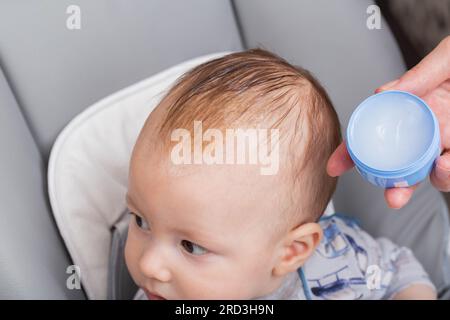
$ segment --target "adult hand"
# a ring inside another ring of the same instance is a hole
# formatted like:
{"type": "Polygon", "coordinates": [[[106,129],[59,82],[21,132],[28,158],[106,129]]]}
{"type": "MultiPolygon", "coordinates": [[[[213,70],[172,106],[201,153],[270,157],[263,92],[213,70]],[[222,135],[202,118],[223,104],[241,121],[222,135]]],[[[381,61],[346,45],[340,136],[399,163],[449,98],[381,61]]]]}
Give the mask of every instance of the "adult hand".
{"type": "MultiPolygon", "coordinates": [[[[401,90],[410,92],[422,98],[431,108],[439,121],[442,152],[440,156],[436,161],[436,165],[430,175],[430,179],[432,183],[438,190],[447,192],[450,191],[450,36],[449,36],[441,41],[439,45],[416,66],[407,72],[401,77],[382,86],[375,90],[376,93],[387,90],[401,90]]],[[[327,171],[330,176],[338,176],[355,166],[346,149],[345,142],[341,144],[330,157],[327,167],[327,171]]],[[[387,203],[389,207],[398,209],[404,206],[410,199],[417,185],[411,187],[395,188],[386,189],[384,194],[387,203]]]]}

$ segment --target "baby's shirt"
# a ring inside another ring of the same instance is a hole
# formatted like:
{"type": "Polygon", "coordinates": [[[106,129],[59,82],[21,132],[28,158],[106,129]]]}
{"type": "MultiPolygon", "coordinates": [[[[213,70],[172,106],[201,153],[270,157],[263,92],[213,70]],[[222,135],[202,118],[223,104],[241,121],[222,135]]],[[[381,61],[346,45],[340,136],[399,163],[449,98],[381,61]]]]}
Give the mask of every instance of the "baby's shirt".
{"type": "Polygon", "coordinates": [[[302,300],[307,299],[318,300],[325,299],[330,300],[345,299],[349,300],[364,299],[378,300],[391,298],[401,290],[413,284],[425,284],[435,289],[423,268],[408,248],[398,246],[386,238],[375,239],[360,228],[354,219],[337,214],[322,218],[319,222],[323,230],[324,237],[312,256],[306,262],[303,267],[288,275],[281,286],[274,293],[257,299],[289,299],[302,300]]]}
{"type": "MultiPolygon", "coordinates": [[[[337,214],[322,218],[319,222],[325,235],[313,254],[300,269],[287,275],[280,287],[270,294],[256,299],[291,300],[303,300],[307,299],[318,300],[325,299],[329,300],[344,299],[350,300],[361,299],[389,299],[403,289],[413,284],[425,284],[435,289],[421,265],[414,256],[411,250],[396,245],[386,238],[375,239],[360,228],[354,219],[337,214]]],[[[143,291],[139,290],[134,299],[147,299],[143,291]]]]}

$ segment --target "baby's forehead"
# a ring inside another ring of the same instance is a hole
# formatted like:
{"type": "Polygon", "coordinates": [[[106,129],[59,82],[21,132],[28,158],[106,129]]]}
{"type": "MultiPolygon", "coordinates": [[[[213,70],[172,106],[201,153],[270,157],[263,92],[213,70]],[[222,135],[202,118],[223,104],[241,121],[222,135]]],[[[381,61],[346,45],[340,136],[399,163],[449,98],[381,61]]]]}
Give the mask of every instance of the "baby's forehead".
{"type": "Polygon", "coordinates": [[[175,164],[171,161],[170,156],[160,151],[155,150],[152,152],[147,152],[146,156],[133,157],[131,168],[133,182],[149,185],[156,188],[162,184],[167,184],[173,186],[172,190],[177,191],[184,191],[178,189],[185,189],[187,194],[190,190],[194,189],[204,193],[205,197],[216,198],[235,198],[241,202],[245,199],[252,199],[259,195],[269,194],[274,195],[284,193],[285,181],[280,175],[261,175],[259,168],[257,166],[248,164],[215,165],[199,164],[175,164]]]}
{"type": "Polygon", "coordinates": [[[148,165],[143,157],[136,160],[129,183],[133,185],[129,189],[130,194],[141,201],[142,207],[146,206],[148,212],[164,213],[167,209],[173,214],[182,212],[182,217],[165,215],[165,220],[172,216],[172,221],[179,222],[181,218],[185,223],[197,224],[205,228],[209,225],[214,225],[214,229],[224,229],[231,230],[241,223],[240,227],[270,223],[274,224],[279,217],[276,213],[283,210],[282,205],[287,203],[281,198],[285,190],[276,176],[261,176],[256,168],[249,166],[175,166],[167,162],[159,162],[151,160],[152,165],[148,165]]]}
{"type": "Polygon", "coordinates": [[[136,169],[133,171],[148,171],[153,173],[148,178],[152,176],[157,176],[168,181],[183,182],[195,184],[201,181],[203,185],[212,185],[220,183],[224,188],[228,186],[245,187],[256,190],[271,186],[275,188],[282,180],[279,175],[262,175],[257,164],[244,163],[220,164],[194,163],[182,164],[184,163],[174,163],[171,154],[162,149],[156,148],[145,151],[138,156],[132,157],[130,167],[136,169]]]}

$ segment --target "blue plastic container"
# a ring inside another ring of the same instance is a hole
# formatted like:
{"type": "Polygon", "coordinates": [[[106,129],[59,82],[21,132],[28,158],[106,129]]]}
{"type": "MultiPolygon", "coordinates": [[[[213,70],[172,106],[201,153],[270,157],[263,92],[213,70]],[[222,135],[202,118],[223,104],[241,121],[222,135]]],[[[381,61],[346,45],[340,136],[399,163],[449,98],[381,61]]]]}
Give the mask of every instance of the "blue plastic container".
{"type": "Polygon", "coordinates": [[[373,184],[384,188],[412,186],[425,179],[433,168],[435,161],[440,154],[440,141],[439,124],[434,114],[427,104],[420,98],[410,93],[402,91],[386,91],[369,97],[356,108],[351,117],[347,129],[347,136],[346,143],[348,151],[359,173],[368,181],[373,184]]]}

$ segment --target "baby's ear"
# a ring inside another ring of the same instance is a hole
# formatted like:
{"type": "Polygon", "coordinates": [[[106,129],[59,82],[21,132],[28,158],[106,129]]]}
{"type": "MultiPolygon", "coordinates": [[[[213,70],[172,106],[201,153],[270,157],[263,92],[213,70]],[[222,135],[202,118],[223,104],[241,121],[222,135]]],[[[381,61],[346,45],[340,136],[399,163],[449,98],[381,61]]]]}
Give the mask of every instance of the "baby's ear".
{"type": "Polygon", "coordinates": [[[291,230],[286,236],[281,249],[282,250],[280,259],[274,267],[272,272],[274,276],[282,276],[288,273],[295,271],[304,264],[307,259],[313,254],[315,249],[322,239],[323,234],[322,229],[318,223],[305,223],[291,230]]]}

